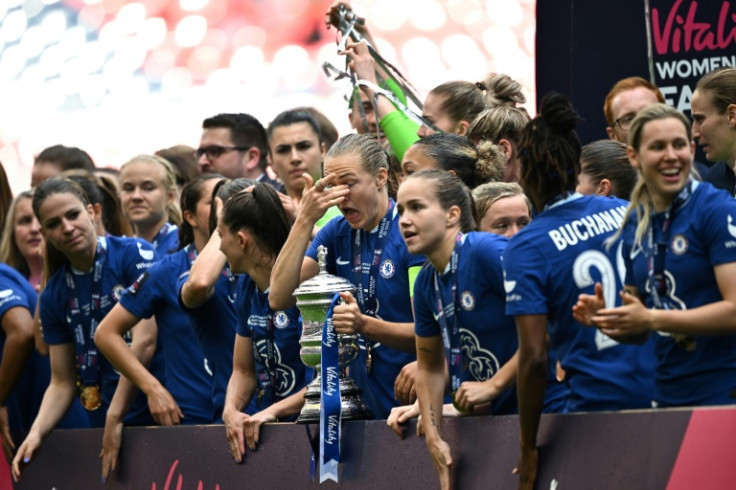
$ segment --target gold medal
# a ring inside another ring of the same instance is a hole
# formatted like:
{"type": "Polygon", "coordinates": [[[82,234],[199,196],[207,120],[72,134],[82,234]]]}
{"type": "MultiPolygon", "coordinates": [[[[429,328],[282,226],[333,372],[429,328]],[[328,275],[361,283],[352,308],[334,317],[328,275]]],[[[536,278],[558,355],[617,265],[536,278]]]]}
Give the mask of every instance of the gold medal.
{"type": "Polygon", "coordinates": [[[99,389],[97,386],[84,386],[81,388],[80,399],[81,403],[84,408],[89,411],[93,411],[98,409],[101,404],[101,397],[99,389]]]}

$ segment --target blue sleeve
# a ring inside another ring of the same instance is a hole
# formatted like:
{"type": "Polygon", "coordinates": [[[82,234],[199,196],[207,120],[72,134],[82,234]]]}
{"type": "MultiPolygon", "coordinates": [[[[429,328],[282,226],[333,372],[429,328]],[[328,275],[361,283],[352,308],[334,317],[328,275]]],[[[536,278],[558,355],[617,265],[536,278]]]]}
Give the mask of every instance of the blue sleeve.
{"type": "Polygon", "coordinates": [[[247,275],[243,275],[238,279],[236,300],[237,322],[236,333],[243,337],[252,337],[251,332],[247,322],[250,315],[251,307],[252,294],[254,290],[254,284],[247,275]]]}
{"type": "MultiPolygon", "coordinates": [[[[315,237],[312,241],[305,255],[307,257],[309,257],[318,262],[317,251],[319,246],[324,245],[331,251],[333,247],[331,247],[331,238],[334,232],[335,226],[339,219],[331,219],[325,226],[320,229],[315,237]]],[[[327,257],[328,263],[335,258],[329,252],[327,257]]]]}
{"type": "Polygon", "coordinates": [[[482,272],[482,276],[488,289],[498,294],[501,298],[505,297],[504,284],[503,254],[508,243],[508,239],[499,235],[487,234],[480,242],[481,248],[473,253],[473,260],[477,262],[477,266],[482,272]]]}
{"type": "Polygon", "coordinates": [[[413,302],[414,308],[414,322],[415,334],[420,337],[432,337],[441,335],[440,327],[433,315],[433,289],[431,283],[432,274],[433,270],[430,266],[426,266],[420,271],[415,283],[414,298],[413,302]]]}
{"type": "Polygon", "coordinates": [[[705,243],[712,266],[728,263],[736,261],[736,200],[724,192],[714,192],[713,197],[722,198],[708,206],[710,212],[706,213],[702,222],[705,243]]]}
{"type": "Polygon", "coordinates": [[[184,305],[182,299],[181,294],[183,286],[189,278],[190,271],[186,271],[179,276],[176,282],[176,291],[178,304],[181,309],[186,312],[190,312],[193,310],[184,305]]]}
{"type": "Polygon", "coordinates": [[[73,337],[66,324],[62,313],[66,311],[66,303],[67,299],[62,297],[57,292],[61,285],[59,279],[64,279],[64,270],[59,270],[48,283],[41,295],[40,304],[40,316],[44,342],[50,345],[58,345],[73,342],[73,337]],[[61,273],[61,277],[56,275],[61,273]]]}
{"type": "MultiPolygon", "coordinates": [[[[23,289],[13,282],[0,275],[0,318],[9,310],[16,307],[22,307],[29,310],[31,304],[33,303],[32,298],[28,298],[27,294],[23,289]]],[[[34,311],[30,311],[30,315],[34,315],[34,311]]]]}
{"type": "Polygon", "coordinates": [[[547,268],[548,264],[543,254],[528,240],[516,240],[510,241],[503,255],[504,279],[504,285],[506,296],[506,315],[513,315],[548,314],[548,298],[546,293],[547,275],[547,268]]]}
{"type": "Polygon", "coordinates": [[[144,240],[136,238],[131,246],[125,247],[121,262],[122,272],[127,286],[131,284],[158,261],[158,257],[152,245],[144,240]]]}
{"type": "Polygon", "coordinates": [[[120,304],[133,315],[139,318],[150,318],[157,310],[160,303],[164,301],[163,295],[166,294],[171,282],[171,274],[175,273],[168,266],[172,262],[164,259],[142,273],[124,292],[119,301],[120,304]]]}

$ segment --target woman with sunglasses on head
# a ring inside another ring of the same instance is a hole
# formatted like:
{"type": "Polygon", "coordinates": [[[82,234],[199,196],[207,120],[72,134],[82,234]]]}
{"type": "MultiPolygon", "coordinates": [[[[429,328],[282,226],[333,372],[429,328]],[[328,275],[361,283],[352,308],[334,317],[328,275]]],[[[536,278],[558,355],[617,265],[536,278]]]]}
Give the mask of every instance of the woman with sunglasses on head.
{"type": "Polygon", "coordinates": [[[349,279],[356,287],[356,294],[340,293],[345,304],[335,306],[333,324],[337,333],[360,334],[361,353],[352,366],[350,374],[362,390],[367,404],[377,418],[387,418],[391,408],[398,404],[394,396],[394,381],[403,366],[415,360],[415,353],[411,304],[412,282],[425,258],[410,255],[400,235],[395,205],[388,193],[388,158],[381,145],[367,135],[352,134],[343,137],[331,147],[325,158],[324,170],[326,175],[312,186],[310,181],[304,195],[300,212],[273,269],[269,299],[275,308],[288,308],[295,304],[293,293],[300,283],[318,274],[317,248],[321,245],[327,246],[327,272],[349,279]],[[343,215],[325,224],[310,244],[310,233],[315,223],[330,206],[338,206],[343,215]]]}
{"type": "Polygon", "coordinates": [[[733,222],[736,211],[736,203],[729,193],[693,179],[691,174],[694,152],[691,126],[684,114],[664,104],[655,104],[640,111],[630,126],[628,154],[631,164],[638,170],[638,177],[621,233],[627,274],[624,289],[620,293],[623,304],[615,309],[605,304],[602,298],[612,292],[604,285],[596,285],[596,295],[581,295],[574,311],[576,318],[615,338],[645,339],[653,333],[657,362],[654,403],[660,407],[734,404],[736,389],[736,226],[733,222]]]}
{"type": "MultiPolygon", "coordinates": [[[[233,347],[235,342],[237,327],[236,293],[238,277],[233,274],[225,256],[220,250],[220,235],[216,232],[218,212],[229,198],[258,183],[252,179],[239,178],[232,180],[227,179],[219,181],[212,189],[209,208],[209,237],[204,247],[199,250],[190,270],[180,275],[177,281],[179,304],[189,317],[200,345],[205,354],[212,377],[213,423],[221,423],[227,387],[233,368],[233,347]]],[[[258,412],[254,402],[249,404],[246,413],[252,414],[258,412]]]]}
{"type": "Polygon", "coordinates": [[[138,155],[121,166],[119,178],[121,188],[120,197],[125,214],[133,225],[136,236],[151,242],[160,258],[178,249],[178,237],[177,228],[181,221],[181,213],[177,204],[177,190],[175,173],[171,164],[162,157],[151,155],[138,155]]]}
{"type": "MultiPolygon", "coordinates": [[[[626,202],[617,198],[580,195],[574,192],[580,167],[580,143],[574,130],[578,117],[567,98],[562,94],[550,93],[541,100],[540,113],[524,130],[520,143],[521,165],[521,187],[539,212],[534,220],[510,240],[503,257],[507,314],[515,316],[519,340],[519,369],[517,381],[521,448],[521,456],[515,472],[520,475],[520,488],[532,488],[536,479],[537,459],[536,437],[548,379],[549,363],[548,348],[552,350],[565,372],[565,412],[642,408],[649,407],[653,388],[651,378],[653,359],[644,348],[619,344],[608,337],[573,320],[571,310],[581,292],[593,293],[594,281],[601,280],[615,291],[623,273],[620,245],[606,251],[602,243],[619,228],[626,202]]],[[[608,294],[607,305],[616,303],[616,294],[608,294]]]]}
{"type": "Polygon", "coordinates": [[[226,257],[233,273],[241,275],[238,281],[237,294],[238,325],[233,357],[233,372],[228,385],[223,418],[232,456],[237,462],[241,462],[247,447],[256,450],[261,424],[290,419],[298,414],[304,403],[305,386],[313,377],[313,371],[305,367],[301,359],[299,341],[302,331],[300,312],[295,305],[281,311],[269,303],[269,291],[274,263],[289,234],[289,223],[278,193],[268,184],[257,183],[253,188],[239,193],[225,202],[219,217],[217,232],[220,236],[220,249],[226,257]],[[254,400],[258,412],[252,415],[242,412],[254,400]]]}
{"type": "MultiPolygon", "coordinates": [[[[18,450],[12,466],[14,479],[19,479],[22,465],[28,464],[43,440],[60,420],[78,393],[92,426],[103,427],[107,410],[132,404],[125,422],[134,425],[148,425],[153,421],[141,396],[130,402],[135,392],[132,383],[117,374],[112,366],[97,350],[92,339],[98,324],[114,305],[122,293],[155,259],[155,252],[149,243],[136,239],[98,236],[93,219],[94,213],[82,190],[76,183],[64,178],[53,178],[45,181],[34,190],[32,205],[46,242],[46,260],[44,267],[49,279],[40,299],[40,310],[44,339],[50,347],[51,379],[38,414],[25,440],[18,450]]],[[[146,362],[153,356],[155,341],[155,326],[148,321],[141,321],[132,332],[131,350],[146,362]]]]}
{"type": "MultiPolygon", "coordinates": [[[[113,365],[145,393],[151,413],[158,424],[164,425],[212,423],[212,375],[188,317],[179,305],[176,284],[178,277],[190,269],[198,252],[202,250],[207,239],[210,197],[212,189],[220,177],[211,173],[186,184],[182,191],[181,204],[186,217],[179,230],[180,250],[165,256],[140,276],[130,288],[124,292],[119,301],[100,324],[95,335],[95,342],[100,350],[113,365]],[[127,348],[122,337],[142,319],[154,316],[158,330],[158,343],[162,347],[167,376],[164,384],[160,383],[127,348]]],[[[120,442],[124,413],[108,411],[102,472],[104,479],[115,468],[120,442]]]]}

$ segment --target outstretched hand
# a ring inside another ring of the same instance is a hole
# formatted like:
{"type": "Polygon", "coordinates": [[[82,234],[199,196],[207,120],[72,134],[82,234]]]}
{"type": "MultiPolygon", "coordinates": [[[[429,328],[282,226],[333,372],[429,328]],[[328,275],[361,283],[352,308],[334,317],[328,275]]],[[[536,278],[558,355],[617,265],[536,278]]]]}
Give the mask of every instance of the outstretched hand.
{"type": "Polygon", "coordinates": [[[625,291],[621,291],[620,295],[622,299],[622,306],[613,308],[606,308],[598,310],[592,320],[601,332],[613,338],[625,336],[634,336],[642,334],[653,329],[653,319],[654,311],[647,308],[638,297],[625,291]]]}
{"type": "Polygon", "coordinates": [[[587,326],[594,326],[593,319],[597,312],[606,306],[601,283],[597,282],[595,285],[595,295],[584,294],[580,294],[577,302],[572,308],[573,318],[580,323],[587,326]]]}

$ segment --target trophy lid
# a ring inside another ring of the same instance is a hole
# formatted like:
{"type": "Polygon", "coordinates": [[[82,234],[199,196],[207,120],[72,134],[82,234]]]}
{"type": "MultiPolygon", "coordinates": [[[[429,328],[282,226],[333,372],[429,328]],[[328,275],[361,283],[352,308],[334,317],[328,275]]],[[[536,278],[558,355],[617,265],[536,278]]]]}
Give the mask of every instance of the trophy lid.
{"type": "Polygon", "coordinates": [[[299,297],[300,295],[317,294],[333,294],[337,292],[349,291],[353,292],[355,288],[351,282],[344,278],[330,274],[326,270],[326,265],[327,247],[321,245],[318,248],[318,261],[320,269],[319,274],[301,283],[298,288],[294,291],[293,295],[299,297]]]}

